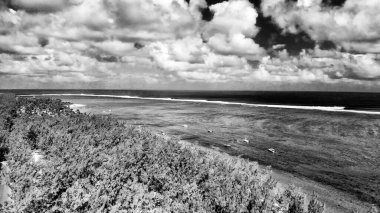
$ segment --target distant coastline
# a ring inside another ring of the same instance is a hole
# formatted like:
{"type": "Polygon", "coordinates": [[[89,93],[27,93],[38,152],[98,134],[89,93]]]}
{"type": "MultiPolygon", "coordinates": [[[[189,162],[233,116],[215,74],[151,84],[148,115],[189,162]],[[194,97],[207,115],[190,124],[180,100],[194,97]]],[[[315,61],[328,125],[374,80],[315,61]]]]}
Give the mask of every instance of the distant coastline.
{"type": "Polygon", "coordinates": [[[77,93],[67,94],[68,93],[60,94],[53,93],[51,94],[41,94],[19,95],[24,97],[45,96],[72,96],[95,97],[119,98],[124,99],[135,99],[152,100],[165,101],[182,102],[205,103],[227,105],[237,105],[253,107],[264,107],[271,108],[290,109],[313,110],[332,112],[352,113],[363,114],[376,115],[380,115],[380,111],[371,111],[359,110],[347,109],[343,106],[308,106],[286,105],[264,104],[255,104],[238,102],[216,101],[212,100],[190,99],[168,98],[145,97],[122,95],[123,96],[117,95],[112,95],[90,94],[86,94],[82,93],[78,94],[77,93]]]}

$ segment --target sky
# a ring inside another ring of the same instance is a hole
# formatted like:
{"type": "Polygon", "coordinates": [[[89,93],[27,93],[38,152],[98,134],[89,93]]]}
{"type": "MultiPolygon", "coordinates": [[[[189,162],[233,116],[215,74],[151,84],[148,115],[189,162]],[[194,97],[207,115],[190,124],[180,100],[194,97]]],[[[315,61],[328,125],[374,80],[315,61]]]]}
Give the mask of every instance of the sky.
{"type": "Polygon", "coordinates": [[[0,0],[0,89],[121,89],[228,90],[359,91],[380,92],[380,0],[207,0],[0,0]]]}

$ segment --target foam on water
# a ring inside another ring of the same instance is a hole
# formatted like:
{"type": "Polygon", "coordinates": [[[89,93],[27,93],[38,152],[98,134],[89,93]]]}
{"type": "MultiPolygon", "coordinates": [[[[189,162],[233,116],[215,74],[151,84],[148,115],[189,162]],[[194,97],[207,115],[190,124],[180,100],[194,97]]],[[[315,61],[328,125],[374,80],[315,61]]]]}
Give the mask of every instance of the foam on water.
{"type": "Polygon", "coordinates": [[[72,109],[75,109],[84,107],[87,105],[79,104],[71,104],[68,106],[72,109]]]}
{"type": "MultiPolygon", "coordinates": [[[[73,96],[96,97],[118,98],[125,99],[132,99],[155,100],[166,101],[181,102],[204,103],[216,104],[227,105],[236,105],[254,107],[280,108],[287,109],[291,109],[314,110],[334,112],[343,112],[363,114],[367,114],[380,115],[380,112],[375,111],[355,110],[348,110],[344,108],[346,107],[340,106],[307,106],[287,105],[265,104],[256,104],[237,102],[215,101],[206,100],[190,99],[183,99],[163,98],[145,97],[133,96],[121,95],[123,96],[115,95],[106,95],[86,94],[80,93],[82,94],[48,94],[26,95],[21,96],[73,96]]],[[[76,108],[85,106],[83,105],[77,104],[73,104],[69,106],[76,105],[76,108]]]]}

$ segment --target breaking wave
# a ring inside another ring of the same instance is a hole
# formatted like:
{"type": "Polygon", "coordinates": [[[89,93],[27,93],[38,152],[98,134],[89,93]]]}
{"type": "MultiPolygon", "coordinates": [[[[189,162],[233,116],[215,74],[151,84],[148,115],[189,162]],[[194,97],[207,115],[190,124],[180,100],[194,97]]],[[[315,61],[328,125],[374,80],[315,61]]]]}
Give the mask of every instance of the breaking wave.
{"type": "Polygon", "coordinates": [[[68,106],[72,109],[82,108],[86,106],[87,105],[81,104],[71,104],[68,106]]]}
{"type": "MultiPolygon", "coordinates": [[[[90,94],[86,94],[80,93],[82,94],[47,94],[25,95],[21,96],[73,96],[96,97],[116,98],[125,99],[132,99],[155,100],[166,101],[181,102],[204,103],[216,104],[227,105],[236,105],[254,107],[280,108],[287,109],[315,110],[333,112],[346,112],[350,113],[369,114],[380,115],[380,112],[376,111],[355,110],[347,109],[343,106],[307,106],[287,105],[265,104],[260,104],[246,103],[238,102],[216,101],[210,100],[188,99],[182,99],[166,98],[144,97],[137,96],[119,95],[106,95],[90,94]]],[[[81,104],[73,104],[76,108],[84,106],[78,106],[81,104]]]]}

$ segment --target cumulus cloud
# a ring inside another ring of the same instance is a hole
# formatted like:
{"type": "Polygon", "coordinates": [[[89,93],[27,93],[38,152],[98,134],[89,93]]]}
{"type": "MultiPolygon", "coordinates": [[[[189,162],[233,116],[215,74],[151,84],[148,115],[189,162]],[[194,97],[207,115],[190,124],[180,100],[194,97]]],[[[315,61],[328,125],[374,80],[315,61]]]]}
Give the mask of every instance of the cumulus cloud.
{"type": "Polygon", "coordinates": [[[261,7],[265,16],[269,16],[285,31],[293,33],[297,33],[303,31],[309,34],[311,38],[317,41],[329,40],[334,42],[353,51],[368,52],[378,52],[378,46],[380,38],[380,7],[379,0],[358,1],[356,0],[347,0],[342,7],[329,7],[323,6],[321,0],[300,0],[295,3],[290,3],[284,0],[263,0],[261,7]],[[369,44],[376,44],[377,47],[373,47],[369,44]]]}
{"type": "MultiPolygon", "coordinates": [[[[72,70],[83,72],[89,77],[98,71],[86,71],[103,69],[110,74],[117,64],[121,66],[152,66],[152,61],[144,46],[148,43],[166,39],[177,39],[190,34],[198,34],[198,28],[202,23],[199,8],[207,6],[204,0],[195,0],[188,4],[182,0],[154,1],[120,0],[116,1],[98,0],[69,1],[65,0],[39,1],[12,0],[2,6],[3,10],[0,11],[0,53],[27,56],[25,61],[14,63],[10,61],[2,63],[0,69],[4,72],[11,72],[12,68],[19,70],[29,70],[28,74],[45,70],[50,70],[66,72],[72,70]],[[3,9],[8,6],[17,9],[17,13],[10,8],[3,9]],[[31,54],[35,56],[31,60],[31,54]],[[92,63],[96,67],[90,67],[92,63]]],[[[10,60],[4,57],[4,61],[10,60]]]]}
{"type": "MultiPolygon", "coordinates": [[[[12,24],[37,34],[47,37],[53,37],[62,39],[79,41],[83,40],[100,41],[108,40],[110,37],[125,41],[133,42],[144,41],[153,41],[161,39],[171,39],[180,37],[184,37],[197,32],[201,23],[201,15],[198,8],[206,6],[204,0],[196,0],[188,4],[183,0],[168,0],[162,1],[150,0],[146,1],[128,0],[117,0],[113,1],[103,0],[85,0],[79,1],[69,0],[39,1],[35,0],[30,2],[20,0],[20,5],[33,5],[37,8],[43,8],[52,5],[56,5],[59,10],[52,10],[50,14],[38,13],[30,13],[29,9],[25,11],[19,10],[16,15],[21,23],[15,24],[8,21],[8,26],[5,28],[10,28],[12,24]],[[69,7],[64,7],[61,5],[69,5],[69,7]]],[[[9,14],[3,10],[3,14],[9,14]]]]}
{"type": "Polygon", "coordinates": [[[278,54],[283,54],[282,57],[267,57],[263,59],[258,70],[255,74],[255,76],[261,79],[276,81],[311,82],[315,82],[335,83],[338,81],[347,81],[355,83],[358,83],[362,81],[375,81],[380,79],[380,65],[375,54],[358,54],[344,53],[334,50],[322,50],[317,46],[315,49],[301,52],[300,56],[291,56],[281,53],[284,51],[279,51],[278,54]]]}
{"type": "Polygon", "coordinates": [[[41,52],[43,50],[39,47],[38,43],[38,39],[35,37],[24,34],[18,33],[13,33],[15,34],[1,35],[0,36],[0,52],[5,52],[17,54],[17,53],[22,54],[37,54],[41,52]]]}
{"type": "Polygon", "coordinates": [[[127,0],[105,0],[106,9],[116,23],[117,27],[114,31],[119,38],[126,40],[132,40],[140,37],[144,40],[170,39],[174,38],[183,37],[195,33],[198,29],[201,18],[201,14],[196,8],[205,5],[204,1],[194,1],[189,5],[183,0],[149,0],[145,1],[127,0]],[[119,28],[125,28],[121,32],[119,28]]]}
{"type": "Polygon", "coordinates": [[[261,5],[264,15],[272,17],[275,23],[287,32],[293,33],[306,32],[316,41],[330,40],[349,53],[338,50],[323,50],[319,47],[309,50],[305,50],[298,56],[293,56],[288,53],[287,44],[275,44],[267,50],[271,56],[253,40],[260,30],[257,24],[259,13],[248,0],[231,0],[208,6],[204,0],[142,0],[9,0],[0,2],[0,80],[2,87],[23,78],[28,85],[32,81],[54,86],[70,84],[81,86],[81,82],[88,84],[118,86],[122,88],[133,88],[137,85],[166,85],[166,89],[173,85],[182,86],[189,83],[193,85],[205,84],[220,85],[255,85],[259,82],[328,82],[375,82],[379,80],[379,60],[375,53],[380,51],[378,40],[379,25],[376,0],[358,1],[349,0],[340,8],[329,8],[323,5],[322,0],[300,0],[294,3],[283,0],[264,0],[261,5]],[[210,21],[203,21],[201,11],[207,7],[214,14],[210,21]]]}
{"type": "Polygon", "coordinates": [[[200,67],[204,66],[204,60],[203,56],[208,50],[199,37],[188,37],[181,40],[175,40],[163,42],[159,41],[152,43],[147,47],[150,49],[150,54],[160,68],[171,71],[182,70],[187,70],[196,69],[200,67]]]}
{"type": "Polygon", "coordinates": [[[100,51],[106,53],[110,55],[122,56],[126,55],[136,49],[135,48],[134,43],[130,43],[122,42],[117,40],[113,40],[113,41],[108,40],[108,41],[99,42],[92,45],[100,51]]]}
{"type": "Polygon", "coordinates": [[[213,52],[211,48],[201,40],[200,36],[198,37],[187,37],[183,39],[162,42],[162,41],[155,42],[148,46],[152,58],[161,69],[176,73],[180,77],[189,81],[220,82],[238,80],[241,76],[251,71],[251,68],[246,58],[236,55],[223,55],[213,52]]]}
{"type": "Polygon", "coordinates": [[[223,54],[233,54],[252,58],[259,57],[265,54],[265,50],[255,43],[252,39],[257,33],[259,29],[256,26],[256,19],[258,14],[253,5],[246,0],[234,0],[232,1],[220,3],[210,6],[210,10],[214,13],[214,17],[205,27],[204,37],[205,37],[210,47],[217,52],[223,54]]]}
{"type": "Polygon", "coordinates": [[[61,1],[56,0],[45,4],[41,1],[37,1],[33,4],[23,1],[16,2],[19,10],[14,14],[4,10],[0,14],[7,17],[4,28],[7,32],[4,38],[0,38],[1,51],[9,53],[27,55],[26,60],[16,64],[12,62],[2,64],[2,70],[10,71],[12,67],[23,70],[24,74],[40,73],[39,77],[51,75],[58,72],[67,74],[66,78],[55,78],[56,80],[67,79],[73,72],[94,77],[86,79],[95,81],[98,73],[112,73],[112,69],[119,69],[123,66],[145,67],[151,69],[155,67],[160,69],[173,79],[180,79],[188,81],[219,82],[225,82],[229,80],[239,79],[251,69],[247,60],[257,58],[266,52],[250,39],[255,36],[258,30],[255,25],[257,12],[247,0],[238,0],[214,5],[210,7],[215,13],[215,18],[209,23],[202,21],[202,16],[199,9],[208,6],[204,0],[193,0],[188,3],[182,0],[151,0],[147,1],[127,0],[121,0],[111,1],[105,0],[61,1]],[[208,42],[204,43],[202,36],[208,36],[208,42]],[[48,74],[41,74],[43,70],[49,70],[48,74]],[[34,60],[29,56],[35,55],[34,60]]]}
{"type": "Polygon", "coordinates": [[[63,24],[79,27],[85,27],[91,30],[96,31],[103,31],[106,29],[111,28],[114,21],[105,7],[103,0],[82,0],[81,3],[69,9],[62,12],[63,13],[57,17],[62,17],[63,24]]]}

